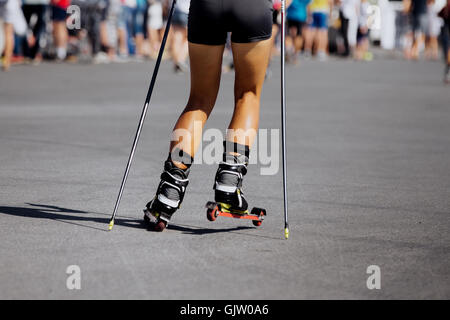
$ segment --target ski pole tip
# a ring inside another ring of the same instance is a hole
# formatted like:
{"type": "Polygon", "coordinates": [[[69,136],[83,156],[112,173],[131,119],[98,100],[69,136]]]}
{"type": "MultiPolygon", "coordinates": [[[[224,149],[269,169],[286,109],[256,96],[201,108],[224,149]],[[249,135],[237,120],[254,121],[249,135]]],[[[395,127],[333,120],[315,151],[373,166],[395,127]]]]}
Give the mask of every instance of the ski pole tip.
{"type": "Polygon", "coordinates": [[[108,231],[111,231],[114,225],[114,220],[112,220],[109,222],[108,231]]]}
{"type": "Polygon", "coordinates": [[[287,240],[289,237],[289,228],[285,228],[285,239],[287,240]]]}

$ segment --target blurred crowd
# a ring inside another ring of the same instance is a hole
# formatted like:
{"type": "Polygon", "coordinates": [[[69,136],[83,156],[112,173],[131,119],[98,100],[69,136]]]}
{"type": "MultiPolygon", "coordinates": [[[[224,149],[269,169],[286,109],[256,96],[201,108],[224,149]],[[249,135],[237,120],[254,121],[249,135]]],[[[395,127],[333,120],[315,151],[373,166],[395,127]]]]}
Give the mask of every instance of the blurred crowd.
{"type": "MultiPolygon", "coordinates": [[[[8,69],[11,63],[29,62],[37,64],[44,59],[58,61],[104,63],[113,62],[125,62],[131,60],[153,59],[157,56],[170,5],[170,0],[0,0],[0,18],[3,22],[3,39],[1,49],[3,53],[3,69],[8,69]]],[[[168,55],[174,60],[174,67],[176,71],[186,70],[187,44],[187,22],[190,0],[178,0],[172,21],[169,49],[168,55]]]]}
{"type": "MultiPolygon", "coordinates": [[[[448,59],[448,45],[450,23],[448,13],[450,6],[450,0],[406,0],[398,1],[376,0],[290,0],[287,12],[288,42],[288,58],[295,63],[299,55],[310,57],[314,55],[320,60],[326,60],[329,54],[335,54],[342,57],[349,57],[359,60],[371,60],[373,56],[369,49],[369,45],[374,42],[370,34],[377,23],[388,25],[387,13],[381,13],[381,21],[375,21],[377,16],[379,17],[381,8],[396,2],[401,6],[398,11],[390,10],[396,16],[392,20],[396,28],[394,37],[399,42],[405,58],[417,60],[422,52],[425,58],[437,60],[439,55],[439,38],[444,50],[444,56],[448,59]]],[[[275,5],[281,1],[274,0],[275,5]]]]}
{"type": "MultiPolygon", "coordinates": [[[[146,59],[154,59],[157,55],[172,0],[0,0],[0,49],[3,69],[7,70],[12,63],[29,63],[38,64],[42,59],[60,61],[101,63],[135,61],[146,59]]],[[[386,0],[287,0],[287,58],[289,63],[297,64],[300,58],[312,58],[325,62],[331,54],[370,62],[373,56],[368,47],[374,42],[371,36],[377,6],[390,2],[386,0]]],[[[397,35],[401,40],[401,48],[406,59],[418,59],[422,51],[427,59],[438,59],[440,45],[444,50],[444,55],[447,65],[450,61],[448,46],[450,0],[402,0],[401,9],[396,14],[397,35]]],[[[187,24],[190,0],[178,0],[175,10],[165,58],[172,58],[175,72],[183,72],[187,70],[187,24]]],[[[279,40],[281,0],[273,0],[273,28],[274,56],[279,52],[279,40]]]]}

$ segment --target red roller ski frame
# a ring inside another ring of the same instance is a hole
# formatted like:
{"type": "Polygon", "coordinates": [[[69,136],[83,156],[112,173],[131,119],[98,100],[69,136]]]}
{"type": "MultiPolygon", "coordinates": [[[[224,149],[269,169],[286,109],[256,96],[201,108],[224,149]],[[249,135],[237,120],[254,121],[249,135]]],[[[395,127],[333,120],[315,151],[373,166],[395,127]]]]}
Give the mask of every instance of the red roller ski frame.
{"type": "Polygon", "coordinates": [[[233,218],[238,219],[251,220],[254,226],[260,226],[264,219],[267,214],[265,209],[261,208],[254,207],[249,214],[248,211],[243,212],[241,211],[235,211],[225,208],[223,204],[210,201],[206,203],[207,213],[207,219],[210,221],[215,221],[219,216],[233,218]]]}

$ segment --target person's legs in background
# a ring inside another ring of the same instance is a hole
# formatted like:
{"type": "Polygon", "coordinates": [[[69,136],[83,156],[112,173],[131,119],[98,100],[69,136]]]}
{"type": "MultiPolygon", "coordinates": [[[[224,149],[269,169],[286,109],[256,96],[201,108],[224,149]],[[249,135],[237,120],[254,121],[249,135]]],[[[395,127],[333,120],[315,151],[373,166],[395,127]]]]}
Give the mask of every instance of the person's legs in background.
{"type": "Polygon", "coordinates": [[[136,46],[135,53],[136,57],[140,59],[143,57],[144,35],[144,16],[146,12],[146,10],[145,3],[141,2],[138,2],[138,4],[136,8],[135,7],[135,12],[133,22],[134,26],[133,27],[135,38],[135,48],[136,46]]]}
{"type": "Polygon", "coordinates": [[[444,68],[444,79],[443,79],[445,83],[450,83],[450,25],[450,21],[446,21],[444,25],[441,28],[441,34],[440,34],[442,46],[444,63],[445,67],[444,68]]]}
{"type": "Polygon", "coordinates": [[[317,49],[317,55],[319,60],[324,60],[327,58],[328,38],[328,15],[325,13],[320,12],[322,13],[319,13],[320,26],[318,30],[317,41],[318,42],[317,49]]]}
{"type": "Polygon", "coordinates": [[[341,23],[340,30],[341,35],[343,40],[344,48],[344,52],[341,54],[345,57],[351,56],[350,55],[350,48],[348,39],[348,35],[349,19],[346,18],[343,13],[341,9],[339,12],[339,14],[341,23]]]}
{"type": "Polygon", "coordinates": [[[53,34],[56,51],[56,58],[59,60],[64,60],[66,57],[67,50],[68,32],[66,26],[66,17],[67,13],[64,9],[56,5],[52,5],[51,10],[52,8],[52,16],[53,34]]]}
{"type": "Polygon", "coordinates": [[[312,56],[313,48],[317,32],[317,27],[316,27],[313,15],[312,15],[308,17],[308,22],[309,22],[305,28],[306,29],[304,45],[304,53],[306,57],[308,57],[312,56]]]}
{"type": "Polygon", "coordinates": [[[182,12],[175,9],[173,16],[172,21],[173,26],[171,32],[172,33],[170,50],[172,59],[173,59],[175,72],[187,72],[187,67],[185,63],[188,53],[187,32],[188,14],[182,12]]]}
{"type": "Polygon", "coordinates": [[[101,1],[100,12],[99,35],[100,43],[100,51],[107,54],[109,53],[110,49],[108,34],[108,27],[107,23],[109,12],[110,4],[110,0],[103,0],[101,1]]]}
{"type": "Polygon", "coordinates": [[[154,2],[149,5],[148,11],[147,30],[150,48],[150,57],[154,59],[157,57],[159,50],[161,38],[160,35],[160,31],[163,27],[163,13],[162,6],[160,2],[154,2]]]}
{"type": "Polygon", "coordinates": [[[2,67],[3,71],[8,71],[10,67],[11,61],[12,56],[14,48],[14,31],[13,24],[11,23],[5,22],[3,26],[4,32],[4,37],[5,41],[4,46],[3,60],[2,67]]]}
{"type": "Polygon", "coordinates": [[[127,24],[129,19],[129,12],[127,8],[124,4],[121,4],[118,16],[117,35],[118,33],[119,58],[126,58],[128,55],[127,28],[127,24]]]}
{"type": "Polygon", "coordinates": [[[421,48],[424,43],[425,39],[426,18],[426,14],[417,14],[419,15],[414,15],[412,16],[413,38],[411,52],[411,57],[414,61],[419,59],[419,55],[421,48]]]}
{"type": "Polygon", "coordinates": [[[303,23],[299,21],[293,20],[288,20],[288,35],[286,39],[286,48],[288,61],[295,64],[298,62],[298,55],[302,49],[303,43],[302,31],[303,27],[303,23]]]}

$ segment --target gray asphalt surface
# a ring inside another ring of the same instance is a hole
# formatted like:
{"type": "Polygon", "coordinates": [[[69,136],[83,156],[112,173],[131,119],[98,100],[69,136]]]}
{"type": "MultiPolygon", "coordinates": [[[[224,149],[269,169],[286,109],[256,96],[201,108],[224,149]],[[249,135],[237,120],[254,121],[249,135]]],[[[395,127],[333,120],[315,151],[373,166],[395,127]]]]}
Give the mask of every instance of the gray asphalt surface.
{"type": "MultiPolygon", "coordinates": [[[[369,63],[333,60],[326,63],[308,61],[287,70],[289,195],[291,239],[283,240],[283,210],[281,170],[276,176],[261,176],[258,165],[251,166],[245,181],[245,191],[251,205],[266,207],[269,216],[258,230],[250,223],[220,217],[215,223],[206,220],[204,204],[213,197],[212,186],[216,165],[193,165],[188,193],[170,228],[162,233],[147,232],[141,223],[143,206],[154,194],[168,149],[167,143],[171,129],[186,100],[189,88],[187,75],[173,75],[170,63],[163,63],[143,133],[113,231],[106,232],[133,139],[153,67],[152,62],[87,66],[60,64],[12,67],[12,72],[0,74],[0,298],[5,299],[90,299],[131,298],[146,299],[311,299],[450,298],[450,88],[441,84],[442,64],[430,62],[413,63],[383,58],[369,63]],[[81,290],[67,290],[66,267],[77,264],[81,270],[81,290]],[[368,265],[379,265],[381,272],[381,290],[367,290],[368,265]]],[[[274,62],[272,78],[266,82],[262,102],[261,128],[279,128],[279,64],[274,62]]],[[[224,129],[232,112],[233,74],[224,74],[217,104],[207,127],[224,129]]]]}

